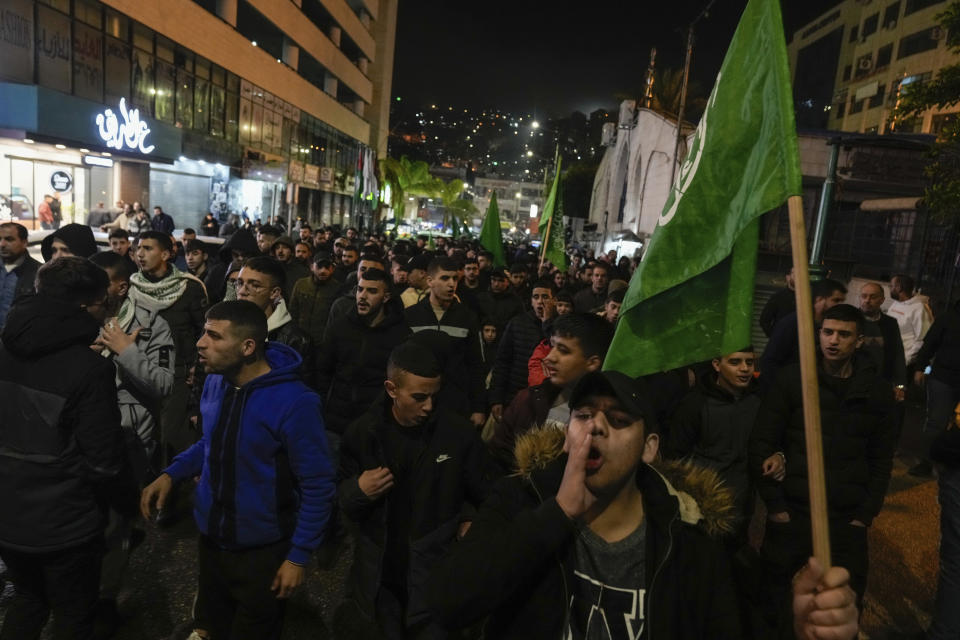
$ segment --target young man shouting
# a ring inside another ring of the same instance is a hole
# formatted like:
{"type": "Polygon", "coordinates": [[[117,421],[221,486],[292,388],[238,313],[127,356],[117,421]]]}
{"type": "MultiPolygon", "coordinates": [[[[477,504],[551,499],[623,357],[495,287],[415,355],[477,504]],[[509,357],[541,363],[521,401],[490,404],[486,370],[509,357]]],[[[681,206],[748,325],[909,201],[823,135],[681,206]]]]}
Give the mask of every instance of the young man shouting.
{"type": "MultiPolygon", "coordinates": [[[[583,377],[571,394],[568,430],[540,429],[517,444],[520,473],[498,484],[479,512],[465,538],[449,552],[431,577],[429,596],[438,618],[450,627],[470,625],[487,615],[485,636],[505,640],[516,638],[688,640],[741,638],[731,580],[724,555],[712,536],[730,528],[723,509],[731,497],[710,471],[650,467],[657,455],[659,442],[650,402],[637,382],[618,372],[593,372],[583,377]]],[[[844,569],[834,568],[823,577],[815,566],[801,573],[796,584],[797,635],[802,638],[827,637],[850,639],[856,635],[856,612],[844,569]]]]}

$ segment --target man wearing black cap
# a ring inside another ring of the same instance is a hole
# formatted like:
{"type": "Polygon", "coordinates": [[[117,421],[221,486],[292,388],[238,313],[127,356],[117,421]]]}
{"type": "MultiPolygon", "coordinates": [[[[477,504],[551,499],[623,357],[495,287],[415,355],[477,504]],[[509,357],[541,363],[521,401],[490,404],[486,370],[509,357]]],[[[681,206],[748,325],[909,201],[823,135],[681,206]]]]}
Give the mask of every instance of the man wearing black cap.
{"type": "Polygon", "coordinates": [[[313,258],[310,277],[299,280],[294,286],[290,297],[289,312],[299,327],[309,335],[313,344],[318,345],[322,343],[331,307],[337,297],[341,284],[333,278],[334,268],[333,256],[327,251],[318,251],[313,258]]]}
{"type": "Polygon", "coordinates": [[[271,255],[279,261],[284,268],[285,276],[285,284],[283,288],[283,296],[286,301],[289,301],[294,287],[299,280],[310,276],[310,269],[303,263],[296,259],[294,255],[295,249],[295,244],[289,236],[281,236],[273,244],[271,250],[271,255]]]}
{"type": "Polygon", "coordinates": [[[489,291],[482,292],[478,296],[478,300],[483,316],[496,324],[498,335],[503,335],[507,324],[512,318],[522,313],[524,303],[514,291],[510,290],[509,280],[504,269],[498,267],[492,270],[489,277],[490,283],[489,291]]]}
{"type": "Polygon", "coordinates": [[[404,308],[410,307],[416,304],[429,295],[429,289],[427,285],[427,270],[432,258],[431,254],[425,253],[412,257],[407,264],[407,280],[409,287],[401,294],[401,298],[404,308]]]}
{"type": "MultiPolygon", "coordinates": [[[[630,638],[662,639],[741,638],[732,582],[717,536],[729,530],[729,492],[715,474],[703,469],[651,464],[656,460],[659,443],[652,406],[640,384],[618,372],[596,372],[585,375],[572,392],[570,421],[566,432],[550,427],[529,433],[517,443],[520,473],[498,484],[479,512],[465,538],[448,552],[431,577],[427,593],[439,621],[451,628],[471,625],[486,616],[485,635],[498,638],[630,638]]],[[[855,638],[857,625],[853,593],[846,584],[847,571],[835,567],[825,574],[815,565],[800,573],[794,587],[797,637],[855,638]]]]}

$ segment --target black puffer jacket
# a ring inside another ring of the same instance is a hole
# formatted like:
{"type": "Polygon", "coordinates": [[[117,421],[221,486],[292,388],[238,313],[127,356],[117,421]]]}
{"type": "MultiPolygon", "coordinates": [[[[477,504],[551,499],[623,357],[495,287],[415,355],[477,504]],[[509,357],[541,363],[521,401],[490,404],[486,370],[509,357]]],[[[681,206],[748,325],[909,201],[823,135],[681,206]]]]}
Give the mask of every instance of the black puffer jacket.
{"type": "MultiPolygon", "coordinates": [[[[892,387],[878,375],[878,368],[871,357],[856,354],[853,359],[854,371],[850,378],[843,380],[828,376],[818,365],[821,423],[827,495],[830,517],[847,521],[856,519],[868,525],[881,509],[891,474],[893,456],[898,434],[892,387]]],[[[806,513],[810,510],[800,368],[798,362],[781,369],[761,404],[749,444],[749,467],[768,510],[772,513],[784,511],[806,513]],[[761,476],[762,462],[779,450],[786,455],[786,476],[782,484],[761,476]]]]}
{"type": "Polygon", "coordinates": [[[916,359],[917,369],[922,370],[933,360],[930,376],[955,388],[960,387],[960,299],[948,311],[937,318],[932,325],[924,338],[923,345],[916,359]]]}
{"type": "Polygon", "coordinates": [[[503,335],[507,324],[510,320],[524,311],[523,302],[513,291],[508,290],[502,293],[495,293],[491,291],[486,291],[478,294],[477,301],[481,311],[481,317],[493,322],[497,326],[498,335],[503,335]]]}
{"type": "MultiPolygon", "coordinates": [[[[413,489],[413,502],[402,507],[409,510],[408,600],[406,610],[408,623],[415,623],[428,617],[424,589],[427,575],[446,550],[455,540],[459,523],[468,520],[486,497],[494,474],[476,429],[464,419],[441,408],[428,419],[416,466],[407,470],[413,489]]],[[[369,499],[359,487],[358,478],[363,471],[388,465],[384,444],[384,430],[393,427],[388,423],[389,399],[384,392],[377,402],[348,428],[342,440],[337,495],[342,512],[358,527],[348,598],[355,601],[366,616],[373,619],[387,537],[386,524],[391,492],[376,500],[369,499]]]]}
{"type": "Polygon", "coordinates": [[[375,327],[368,326],[359,316],[354,308],[328,325],[323,343],[317,351],[316,366],[316,380],[317,388],[323,398],[326,428],[336,433],[343,433],[350,422],[357,418],[358,408],[366,408],[377,398],[383,390],[388,358],[393,348],[405,340],[411,333],[404,320],[399,301],[391,300],[386,303],[386,313],[382,322],[375,327]]]}
{"type": "Polygon", "coordinates": [[[102,535],[108,503],[129,514],[136,505],[137,489],[132,477],[120,472],[126,470],[114,364],[89,348],[99,331],[99,324],[80,307],[39,295],[25,297],[11,308],[3,333],[0,351],[0,475],[0,545],[28,552],[50,552],[75,546],[102,535]]]}
{"type": "Polygon", "coordinates": [[[742,396],[737,397],[717,385],[715,372],[709,371],[700,376],[697,386],[683,398],[672,418],[668,435],[661,451],[665,459],[688,459],[696,465],[714,469],[734,492],[739,516],[746,516],[752,503],[751,480],[748,470],[748,444],[761,400],[753,383],[742,396]]]}
{"type": "Polygon", "coordinates": [[[529,369],[528,363],[534,349],[540,342],[549,336],[550,321],[541,322],[533,310],[516,316],[508,323],[500,341],[488,396],[490,405],[500,404],[506,406],[519,391],[527,387],[529,369]]]}
{"type": "MultiPolygon", "coordinates": [[[[519,440],[516,453],[521,473],[499,481],[482,507],[465,538],[453,547],[433,572],[428,587],[428,598],[437,618],[449,628],[467,627],[488,616],[484,629],[485,637],[499,640],[564,639],[570,596],[567,585],[574,584],[575,527],[555,500],[568,458],[562,452],[564,432],[553,428],[531,431],[519,440]]],[[[651,640],[741,639],[735,594],[725,552],[713,537],[730,530],[731,497],[714,472],[676,463],[654,469],[642,464],[635,481],[642,490],[647,521],[644,614],[644,638],[651,640]]]]}

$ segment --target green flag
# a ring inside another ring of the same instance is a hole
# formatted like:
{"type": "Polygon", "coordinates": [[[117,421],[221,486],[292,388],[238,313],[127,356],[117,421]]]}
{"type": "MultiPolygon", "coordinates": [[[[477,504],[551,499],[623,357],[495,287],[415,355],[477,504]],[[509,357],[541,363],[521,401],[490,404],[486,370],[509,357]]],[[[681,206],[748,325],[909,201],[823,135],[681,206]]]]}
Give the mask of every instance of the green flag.
{"type": "Polygon", "coordinates": [[[565,238],[560,200],[561,162],[558,158],[555,178],[550,191],[539,222],[538,229],[542,244],[541,251],[542,257],[550,262],[561,270],[567,270],[567,257],[565,251],[565,238]]]}
{"type": "Polygon", "coordinates": [[[505,267],[506,263],[501,230],[498,208],[495,190],[491,195],[490,203],[482,225],[480,236],[480,243],[482,247],[493,254],[494,258],[494,267],[505,267]]]}
{"type": "Polygon", "coordinates": [[[451,234],[453,238],[458,238],[462,232],[456,215],[450,214],[450,220],[451,234]]]}
{"type": "Polygon", "coordinates": [[[760,215],[781,205],[790,196],[802,193],[790,79],[779,0],[750,0],[743,14],[686,157],[641,261],[632,279],[621,310],[620,320],[603,368],[638,376],[708,359],[749,345],[760,215]]]}

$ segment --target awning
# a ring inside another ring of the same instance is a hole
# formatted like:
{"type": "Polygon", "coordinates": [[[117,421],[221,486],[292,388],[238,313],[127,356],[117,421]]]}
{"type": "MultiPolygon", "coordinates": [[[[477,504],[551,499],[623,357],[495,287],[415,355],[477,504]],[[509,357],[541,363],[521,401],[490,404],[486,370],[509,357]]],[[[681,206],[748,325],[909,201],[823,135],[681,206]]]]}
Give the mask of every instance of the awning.
{"type": "Polygon", "coordinates": [[[895,198],[875,199],[865,200],[861,202],[860,209],[864,211],[908,211],[916,209],[920,199],[919,197],[909,197],[907,198],[895,198]]]}

